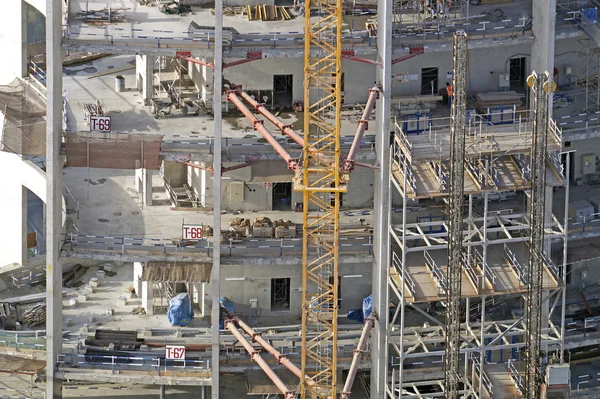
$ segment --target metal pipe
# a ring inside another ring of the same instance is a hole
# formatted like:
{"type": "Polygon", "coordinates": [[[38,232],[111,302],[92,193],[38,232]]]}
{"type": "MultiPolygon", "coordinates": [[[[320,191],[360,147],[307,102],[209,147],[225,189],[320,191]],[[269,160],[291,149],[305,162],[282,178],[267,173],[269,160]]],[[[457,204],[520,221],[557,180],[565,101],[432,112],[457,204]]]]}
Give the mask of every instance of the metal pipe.
{"type": "Polygon", "coordinates": [[[380,90],[379,86],[375,86],[369,90],[369,97],[361,118],[358,122],[358,127],[351,147],[343,166],[344,170],[349,172],[353,170],[356,156],[363,136],[368,127],[368,122],[376,101],[379,97],[380,90]]]}
{"type": "Polygon", "coordinates": [[[285,124],[269,111],[265,108],[264,104],[259,103],[249,95],[243,91],[240,86],[236,86],[236,90],[239,95],[247,102],[259,113],[276,126],[283,134],[288,136],[298,144],[304,148],[304,139],[293,130],[290,125],[285,124]]]}
{"type": "Polygon", "coordinates": [[[289,169],[295,171],[299,165],[297,159],[291,157],[291,156],[271,134],[264,126],[262,120],[258,120],[252,113],[243,103],[237,95],[235,90],[229,90],[227,93],[227,99],[231,101],[246,117],[253,125],[254,129],[258,131],[284,160],[287,164],[289,169]]]}
{"type": "MultiPolygon", "coordinates": [[[[294,364],[284,355],[278,351],[265,340],[262,338],[261,334],[256,332],[236,315],[230,315],[230,318],[236,322],[239,327],[251,336],[252,340],[262,346],[266,351],[277,359],[278,363],[284,366],[288,369],[294,374],[302,380],[302,373],[299,367],[294,364]]],[[[310,383],[314,384],[316,382],[310,379],[310,383]]]]}
{"type": "Polygon", "coordinates": [[[236,327],[233,320],[225,320],[225,328],[229,330],[234,335],[238,341],[246,350],[249,354],[252,360],[257,363],[277,387],[284,395],[286,399],[294,399],[295,397],[294,392],[288,389],[286,385],[282,381],[274,372],[260,355],[260,352],[256,351],[250,343],[245,338],[236,327]]]}
{"type": "Polygon", "coordinates": [[[341,399],[349,399],[351,394],[351,389],[353,385],[358,369],[359,364],[372,328],[374,327],[375,318],[372,315],[365,320],[365,324],[359,341],[357,347],[357,348],[354,352],[353,358],[343,390],[341,395],[341,399]]]}

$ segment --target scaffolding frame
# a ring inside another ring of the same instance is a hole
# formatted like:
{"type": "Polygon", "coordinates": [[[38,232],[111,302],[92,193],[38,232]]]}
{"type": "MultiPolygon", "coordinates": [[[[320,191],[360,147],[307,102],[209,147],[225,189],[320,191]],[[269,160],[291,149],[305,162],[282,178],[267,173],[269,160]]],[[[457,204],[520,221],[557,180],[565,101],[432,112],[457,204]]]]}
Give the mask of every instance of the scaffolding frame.
{"type": "MultiPolygon", "coordinates": [[[[462,242],[464,255],[462,264],[464,309],[459,327],[460,340],[459,355],[464,382],[457,392],[465,397],[482,398],[499,388],[489,359],[501,360],[503,374],[510,373],[513,388],[525,392],[526,371],[521,352],[525,350],[528,335],[526,314],[510,320],[485,320],[488,310],[502,304],[504,298],[528,296],[527,254],[532,229],[530,212],[526,208],[520,213],[511,210],[489,211],[490,194],[498,191],[492,184],[483,185],[468,193],[468,212],[463,218],[464,229],[462,242]],[[510,273],[516,285],[514,290],[504,290],[500,284],[501,272],[510,273]],[[476,215],[473,208],[475,194],[483,197],[483,214],[476,215]],[[503,252],[503,263],[493,264],[489,254],[503,252]]],[[[414,370],[405,370],[405,363],[413,359],[440,367],[444,362],[445,324],[423,309],[429,298],[419,294],[425,287],[436,294],[432,301],[443,301],[446,295],[447,269],[439,263],[448,247],[449,223],[444,220],[410,223],[407,202],[418,197],[416,188],[424,177],[418,165],[429,165],[430,155],[423,156],[424,149],[414,143],[424,138],[405,134],[397,123],[391,151],[390,183],[402,197],[402,223],[388,225],[391,244],[391,263],[388,272],[388,301],[397,299],[399,303],[390,320],[387,332],[389,351],[387,393],[392,398],[445,397],[443,378],[414,382],[414,370]],[[408,326],[405,317],[408,309],[427,319],[430,327],[408,326]],[[430,282],[422,283],[416,279],[428,272],[430,282]],[[425,395],[421,387],[425,386],[430,391],[425,395]]],[[[565,288],[566,256],[561,265],[554,265],[544,251],[539,254],[544,275],[544,287],[539,306],[547,309],[547,316],[540,320],[540,347],[543,352],[560,351],[560,360],[564,361],[563,353],[565,326],[565,288]]],[[[548,154],[542,157],[545,172],[560,177],[558,185],[568,185],[568,152],[566,174],[555,160],[560,151],[562,133],[553,120],[547,119],[550,132],[546,145],[548,154]]],[[[533,164],[530,150],[523,144],[507,155],[515,166],[511,179],[520,183],[512,189],[531,190],[533,164]]],[[[480,150],[467,152],[467,162],[482,162],[484,170],[492,167],[504,150],[469,145],[480,150]]],[[[550,222],[541,226],[546,240],[560,238],[566,251],[568,211],[563,222],[553,215],[550,222]]],[[[522,139],[530,143],[534,135],[532,121],[523,119],[522,139]]],[[[497,134],[492,130],[475,138],[477,128],[467,133],[467,139],[476,142],[486,136],[493,138],[497,134]]],[[[437,156],[438,165],[447,165],[449,153],[441,150],[437,156]]],[[[437,192],[430,197],[448,195],[440,186],[437,192]]],[[[432,176],[428,184],[432,185],[440,175],[432,176]]],[[[568,206],[568,190],[565,200],[565,210],[568,206]]]]}

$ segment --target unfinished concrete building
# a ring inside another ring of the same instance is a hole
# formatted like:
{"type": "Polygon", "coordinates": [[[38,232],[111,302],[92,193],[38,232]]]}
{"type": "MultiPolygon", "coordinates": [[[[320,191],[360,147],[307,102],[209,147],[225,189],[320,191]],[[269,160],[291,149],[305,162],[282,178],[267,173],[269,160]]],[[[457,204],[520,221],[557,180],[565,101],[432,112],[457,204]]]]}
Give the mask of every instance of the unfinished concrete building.
{"type": "Polygon", "coordinates": [[[598,190],[600,33],[596,1],[518,0],[256,2],[171,0],[8,0],[0,17],[0,43],[8,56],[0,69],[0,162],[2,166],[0,263],[1,383],[15,397],[121,396],[146,395],[234,398],[257,394],[262,397],[421,398],[534,398],[599,397],[596,318],[600,314],[597,240],[600,199],[598,190]]]}

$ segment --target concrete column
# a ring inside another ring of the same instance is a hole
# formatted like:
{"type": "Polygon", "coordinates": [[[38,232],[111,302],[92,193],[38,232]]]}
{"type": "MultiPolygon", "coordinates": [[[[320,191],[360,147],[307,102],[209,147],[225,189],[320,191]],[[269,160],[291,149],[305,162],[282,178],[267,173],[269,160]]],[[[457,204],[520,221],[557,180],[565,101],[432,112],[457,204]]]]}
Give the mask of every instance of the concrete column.
{"type": "Polygon", "coordinates": [[[2,1],[3,10],[0,14],[0,23],[3,27],[2,35],[0,35],[0,48],[2,48],[5,54],[10,54],[10,56],[4,57],[0,66],[0,84],[5,84],[10,82],[16,77],[27,77],[27,19],[26,2],[21,0],[2,1]]]}
{"type": "Polygon", "coordinates": [[[142,306],[146,311],[146,315],[153,315],[153,283],[146,281],[142,281],[141,286],[141,292],[142,306]]]}
{"type": "Polygon", "coordinates": [[[152,183],[153,171],[141,168],[135,170],[135,188],[139,195],[141,196],[143,204],[147,206],[152,206],[152,183]]]}
{"type": "Polygon", "coordinates": [[[166,389],[165,385],[160,385],[160,389],[159,396],[160,394],[160,399],[166,399],[166,389]]]}
{"type": "Polygon", "coordinates": [[[389,181],[390,131],[391,91],[392,23],[392,0],[379,0],[378,5],[378,23],[379,27],[377,41],[378,55],[377,60],[381,63],[376,69],[376,75],[377,83],[382,85],[382,90],[376,105],[376,144],[377,164],[379,168],[374,171],[374,201],[376,205],[374,230],[381,233],[374,235],[374,256],[372,276],[373,311],[377,311],[379,317],[371,334],[372,347],[371,352],[372,363],[371,370],[371,389],[370,398],[375,399],[386,397],[388,347],[386,338],[388,319],[388,286],[387,279],[389,264],[389,243],[390,235],[388,230],[390,221],[388,212],[390,197],[389,181]]]}
{"type": "Polygon", "coordinates": [[[46,345],[46,381],[46,399],[62,399],[62,380],[55,378],[57,355],[62,352],[62,265],[60,259],[60,235],[62,231],[62,164],[63,160],[60,154],[62,138],[62,53],[61,49],[62,29],[62,0],[46,0],[46,19],[47,106],[46,141],[46,208],[47,212],[46,219],[46,294],[47,308],[46,331],[47,336],[46,345]]]}
{"type": "Polygon", "coordinates": [[[206,283],[203,282],[201,286],[201,290],[200,295],[201,296],[200,301],[201,317],[205,317],[205,287],[206,283]]]}
{"type": "Polygon", "coordinates": [[[146,106],[151,105],[151,99],[153,94],[154,64],[154,56],[143,55],[141,56],[137,55],[136,58],[136,83],[137,89],[142,95],[143,102],[146,106]]]}
{"type": "Polygon", "coordinates": [[[138,297],[141,297],[142,293],[142,282],[141,278],[143,271],[143,267],[141,262],[134,262],[133,265],[133,286],[138,297]]]}
{"type": "Polygon", "coordinates": [[[223,51],[223,0],[215,0],[215,47],[214,52],[215,56],[214,63],[213,113],[214,147],[213,165],[214,175],[213,224],[214,233],[213,242],[213,265],[211,273],[212,303],[211,313],[212,317],[212,351],[211,368],[212,385],[211,394],[212,399],[219,399],[219,392],[220,380],[219,376],[220,344],[220,275],[220,257],[221,203],[222,145],[222,114],[221,99],[222,95],[223,51]]]}
{"type": "MultiPolygon", "coordinates": [[[[546,0],[544,1],[533,1],[532,12],[533,17],[532,22],[532,27],[534,38],[531,55],[531,69],[539,74],[548,71],[552,80],[553,75],[555,47],[556,0],[546,0]]],[[[552,116],[552,108],[550,107],[549,111],[552,116]]],[[[531,99],[529,104],[533,104],[533,99],[531,99]]],[[[552,104],[552,96],[549,103],[552,104]]]]}

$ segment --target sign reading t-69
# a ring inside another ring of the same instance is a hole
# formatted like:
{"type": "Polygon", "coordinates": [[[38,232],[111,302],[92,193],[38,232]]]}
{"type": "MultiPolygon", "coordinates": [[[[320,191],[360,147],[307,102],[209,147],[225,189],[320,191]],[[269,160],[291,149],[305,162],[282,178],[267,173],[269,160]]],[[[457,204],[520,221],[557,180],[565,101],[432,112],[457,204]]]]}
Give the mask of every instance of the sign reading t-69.
{"type": "Polygon", "coordinates": [[[203,237],[203,226],[201,225],[185,225],[185,223],[182,227],[182,239],[185,240],[201,240],[203,237]]]}
{"type": "Polygon", "coordinates": [[[111,116],[90,116],[89,121],[90,131],[111,132],[111,116]]]}

